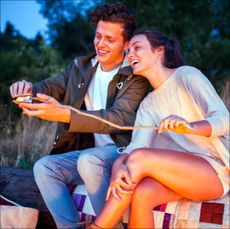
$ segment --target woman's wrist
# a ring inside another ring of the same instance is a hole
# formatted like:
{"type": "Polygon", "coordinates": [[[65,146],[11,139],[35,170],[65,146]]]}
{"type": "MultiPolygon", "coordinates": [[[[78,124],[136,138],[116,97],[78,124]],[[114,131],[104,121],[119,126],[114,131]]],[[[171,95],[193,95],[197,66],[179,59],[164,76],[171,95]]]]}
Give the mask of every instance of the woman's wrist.
{"type": "Polygon", "coordinates": [[[124,165],[128,157],[128,154],[126,153],[122,154],[121,154],[118,159],[114,162],[113,167],[113,168],[116,167],[120,167],[123,163],[124,165]]]}
{"type": "Polygon", "coordinates": [[[212,130],[211,126],[208,121],[204,120],[201,121],[193,122],[190,123],[191,129],[189,134],[201,135],[202,136],[209,137],[211,136],[212,130]]]}

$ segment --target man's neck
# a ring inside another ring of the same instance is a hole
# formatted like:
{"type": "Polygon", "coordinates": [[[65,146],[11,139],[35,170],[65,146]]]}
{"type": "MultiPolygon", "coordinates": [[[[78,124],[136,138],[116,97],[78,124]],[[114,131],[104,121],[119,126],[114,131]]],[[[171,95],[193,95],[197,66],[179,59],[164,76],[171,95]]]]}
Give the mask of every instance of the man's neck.
{"type": "Polygon", "coordinates": [[[105,65],[101,64],[101,69],[106,72],[112,71],[113,70],[117,68],[122,65],[122,62],[120,62],[116,64],[111,65],[113,64],[109,65],[105,65]]]}

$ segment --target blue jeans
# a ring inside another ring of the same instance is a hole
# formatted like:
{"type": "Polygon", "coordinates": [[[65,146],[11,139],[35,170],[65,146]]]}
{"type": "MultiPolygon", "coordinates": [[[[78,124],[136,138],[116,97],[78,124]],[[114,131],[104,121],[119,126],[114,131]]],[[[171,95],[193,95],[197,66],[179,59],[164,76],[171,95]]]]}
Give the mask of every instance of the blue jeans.
{"type": "Polygon", "coordinates": [[[114,145],[107,145],[107,146],[91,148],[86,150],[78,151],[74,151],[62,154],[45,156],[36,162],[34,166],[34,173],[35,179],[44,200],[53,217],[58,228],[76,228],[77,224],[76,223],[80,221],[76,207],[67,187],[67,184],[85,184],[87,190],[94,210],[97,216],[102,209],[104,205],[106,195],[110,180],[112,164],[119,155],[117,152],[117,147],[114,145]]]}

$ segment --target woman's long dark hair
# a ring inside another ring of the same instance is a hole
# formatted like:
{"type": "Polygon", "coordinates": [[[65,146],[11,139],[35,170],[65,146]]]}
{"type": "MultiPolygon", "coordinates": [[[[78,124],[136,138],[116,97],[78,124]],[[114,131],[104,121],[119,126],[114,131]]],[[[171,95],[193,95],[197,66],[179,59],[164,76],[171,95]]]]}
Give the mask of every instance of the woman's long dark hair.
{"type": "Polygon", "coordinates": [[[176,68],[186,64],[181,54],[180,49],[180,45],[178,41],[173,39],[168,38],[168,37],[160,32],[153,29],[147,28],[139,28],[141,29],[137,29],[134,33],[133,36],[138,35],[145,35],[146,37],[153,49],[162,46],[164,47],[164,61],[163,63],[166,67],[171,68],[176,68]]]}

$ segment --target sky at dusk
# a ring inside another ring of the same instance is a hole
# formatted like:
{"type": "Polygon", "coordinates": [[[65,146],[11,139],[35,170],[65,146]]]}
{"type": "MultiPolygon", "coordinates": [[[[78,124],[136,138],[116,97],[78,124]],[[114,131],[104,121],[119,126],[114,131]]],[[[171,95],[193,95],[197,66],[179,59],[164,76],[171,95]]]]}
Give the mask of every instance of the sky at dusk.
{"type": "Polygon", "coordinates": [[[28,38],[33,38],[36,36],[37,32],[39,32],[46,37],[45,32],[47,29],[47,21],[39,12],[41,6],[34,0],[0,0],[1,8],[0,6],[1,14],[1,32],[5,31],[5,26],[7,21],[11,22],[11,24],[13,24],[15,29],[19,31],[22,35],[28,38]]]}

